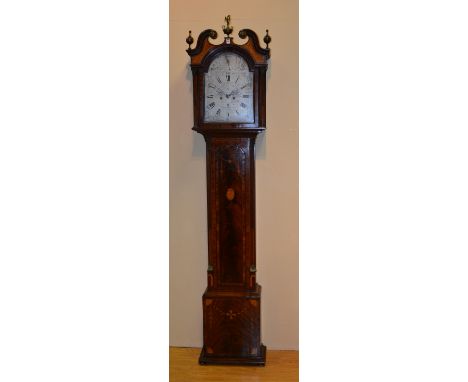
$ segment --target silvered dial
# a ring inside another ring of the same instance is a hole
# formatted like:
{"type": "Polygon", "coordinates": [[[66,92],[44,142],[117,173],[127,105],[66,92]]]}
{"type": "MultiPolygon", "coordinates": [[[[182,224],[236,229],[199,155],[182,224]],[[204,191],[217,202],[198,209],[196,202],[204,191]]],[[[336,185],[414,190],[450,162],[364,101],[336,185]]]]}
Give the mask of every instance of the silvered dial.
{"type": "Polygon", "coordinates": [[[246,61],[240,55],[233,53],[223,53],[213,60],[205,76],[205,105],[204,122],[210,122],[233,123],[254,123],[253,102],[253,72],[250,72],[246,61]]]}

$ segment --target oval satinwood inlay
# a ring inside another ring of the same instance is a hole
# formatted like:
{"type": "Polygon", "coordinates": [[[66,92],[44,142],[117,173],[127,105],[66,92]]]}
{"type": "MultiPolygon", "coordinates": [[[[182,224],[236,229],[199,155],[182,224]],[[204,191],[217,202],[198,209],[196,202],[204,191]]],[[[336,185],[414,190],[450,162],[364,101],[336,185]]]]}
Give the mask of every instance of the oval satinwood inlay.
{"type": "Polygon", "coordinates": [[[226,196],[227,200],[231,201],[233,200],[235,196],[235,192],[234,189],[230,188],[228,188],[226,194],[226,196]]]}

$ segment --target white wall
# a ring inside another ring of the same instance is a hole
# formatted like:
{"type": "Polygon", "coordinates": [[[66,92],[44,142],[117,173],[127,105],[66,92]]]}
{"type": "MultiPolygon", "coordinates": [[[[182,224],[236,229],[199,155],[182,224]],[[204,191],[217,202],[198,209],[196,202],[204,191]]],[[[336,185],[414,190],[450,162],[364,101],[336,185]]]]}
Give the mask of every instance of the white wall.
{"type": "Polygon", "coordinates": [[[218,43],[222,41],[224,17],[230,13],[235,37],[241,28],[250,28],[257,32],[261,41],[267,28],[272,38],[270,63],[267,74],[267,131],[257,138],[256,157],[257,257],[258,281],[262,286],[262,340],[269,349],[298,349],[298,101],[298,5],[296,1],[284,0],[238,1],[234,2],[207,0],[188,2],[184,0],[172,0],[170,4],[170,346],[202,346],[202,313],[201,296],[206,286],[207,246],[205,143],[202,136],[192,131],[193,121],[192,98],[192,80],[185,40],[190,29],[196,42],[199,32],[210,27],[218,31],[218,43]]]}

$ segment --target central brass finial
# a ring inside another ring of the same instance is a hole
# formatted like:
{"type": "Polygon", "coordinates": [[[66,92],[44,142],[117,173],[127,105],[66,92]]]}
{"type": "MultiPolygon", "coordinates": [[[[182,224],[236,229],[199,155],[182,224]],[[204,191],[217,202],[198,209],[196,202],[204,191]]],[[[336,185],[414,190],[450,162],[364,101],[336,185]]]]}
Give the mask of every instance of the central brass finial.
{"type": "Polygon", "coordinates": [[[231,16],[229,15],[225,17],[225,20],[227,25],[225,27],[223,24],[222,28],[224,33],[229,37],[229,35],[233,32],[233,28],[230,25],[231,16]]]}

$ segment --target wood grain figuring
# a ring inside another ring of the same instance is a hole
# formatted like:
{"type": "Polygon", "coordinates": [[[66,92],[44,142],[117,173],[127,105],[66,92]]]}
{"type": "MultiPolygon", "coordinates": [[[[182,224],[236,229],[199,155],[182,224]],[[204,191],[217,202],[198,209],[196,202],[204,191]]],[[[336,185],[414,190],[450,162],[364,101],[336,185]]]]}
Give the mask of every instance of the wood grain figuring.
{"type": "Polygon", "coordinates": [[[170,382],[273,382],[295,382],[299,381],[299,351],[268,351],[268,362],[265,367],[255,368],[244,366],[238,366],[234,367],[228,366],[203,367],[198,364],[199,348],[183,348],[171,347],[169,356],[170,362],[169,368],[170,382]]]}

